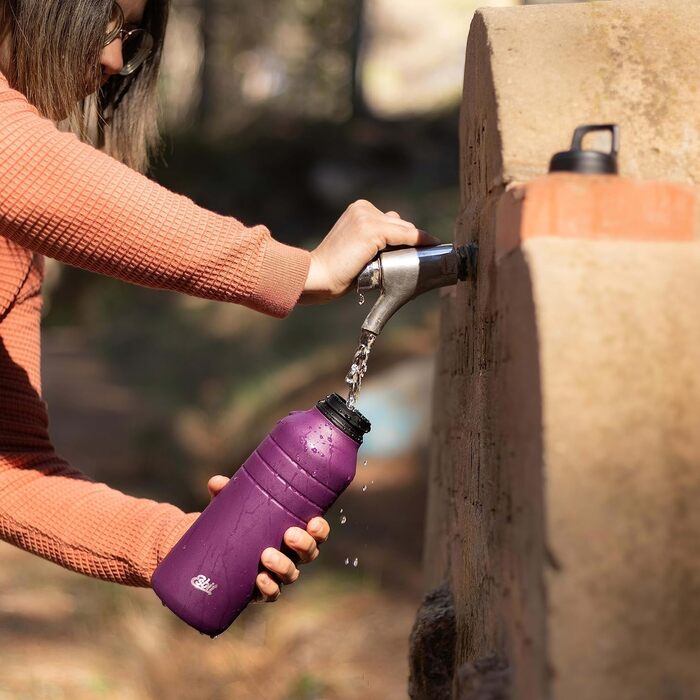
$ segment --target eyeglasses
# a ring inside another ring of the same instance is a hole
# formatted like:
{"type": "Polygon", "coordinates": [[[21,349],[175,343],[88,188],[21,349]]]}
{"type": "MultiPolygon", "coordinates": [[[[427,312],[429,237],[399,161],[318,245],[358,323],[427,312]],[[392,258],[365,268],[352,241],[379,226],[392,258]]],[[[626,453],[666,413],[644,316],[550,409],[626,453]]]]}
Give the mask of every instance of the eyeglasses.
{"type": "Polygon", "coordinates": [[[154,44],[154,40],[150,33],[140,28],[128,29],[124,28],[125,19],[120,4],[114,2],[111,17],[106,29],[103,47],[107,46],[119,37],[122,42],[123,67],[118,75],[127,76],[135,72],[151,54],[154,44]]]}

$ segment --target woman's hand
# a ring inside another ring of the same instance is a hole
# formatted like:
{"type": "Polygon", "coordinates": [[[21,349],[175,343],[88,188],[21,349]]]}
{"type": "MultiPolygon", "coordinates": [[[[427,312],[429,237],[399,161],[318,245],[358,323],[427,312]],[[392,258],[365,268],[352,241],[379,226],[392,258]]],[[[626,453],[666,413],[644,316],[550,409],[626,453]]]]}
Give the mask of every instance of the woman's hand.
{"type": "Polygon", "coordinates": [[[311,263],[305,287],[299,302],[305,304],[326,302],[343,295],[348,291],[359,273],[385,246],[407,245],[414,246],[439,244],[440,240],[417,228],[414,224],[403,220],[397,212],[392,211],[384,213],[366,200],[359,200],[350,205],[321,243],[311,254],[311,263]]]}
{"type": "MultiPolygon", "coordinates": [[[[280,596],[280,586],[278,581],[284,584],[290,584],[297,580],[300,573],[294,562],[280,551],[271,547],[264,550],[261,557],[261,561],[268,571],[257,574],[256,583],[260,594],[258,598],[268,602],[273,602],[280,596]]],[[[299,556],[299,563],[307,563],[316,559],[319,554],[319,545],[327,540],[330,532],[330,527],[327,521],[319,516],[309,522],[305,531],[297,527],[291,527],[285,532],[284,543],[299,556]]],[[[208,483],[208,489],[212,499],[225,487],[229,480],[227,477],[218,475],[211,478],[208,483]]]]}

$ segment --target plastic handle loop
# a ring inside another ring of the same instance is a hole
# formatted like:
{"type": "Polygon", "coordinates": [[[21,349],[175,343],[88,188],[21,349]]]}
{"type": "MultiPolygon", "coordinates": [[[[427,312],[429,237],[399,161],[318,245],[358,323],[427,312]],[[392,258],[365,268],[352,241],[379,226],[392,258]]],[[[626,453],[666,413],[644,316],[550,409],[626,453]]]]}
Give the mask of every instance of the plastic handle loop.
{"type": "Polygon", "coordinates": [[[611,133],[612,140],[610,154],[616,157],[619,153],[620,139],[620,129],[618,124],[603,124],[599,125],[587,125],[576,128],[573,136],[571,150],[582,151],[582,143],[585,136],[589,133],[607,131],[611,133]]]}

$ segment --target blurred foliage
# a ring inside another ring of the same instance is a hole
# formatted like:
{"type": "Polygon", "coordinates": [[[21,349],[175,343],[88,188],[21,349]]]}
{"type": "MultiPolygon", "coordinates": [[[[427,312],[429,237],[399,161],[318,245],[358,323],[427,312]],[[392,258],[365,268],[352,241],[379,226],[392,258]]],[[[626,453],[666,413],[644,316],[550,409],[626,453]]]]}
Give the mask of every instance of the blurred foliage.
{"type": "MultiPolygon", "coordinates": [[[[218,304],[135,287],[66,267],[52,296],[45,328],[79,324],[89,345],[103,357],[116,381],[137,391],[143,415],[134,443],[134,458],[140,461],[143,491],[190,507],[197,485],[214,470],[232,471],[269,427],[271,421],[304,387],[333,388],[342,381],[354,351],[360,326],[373,297],[361,308],[354,293],[330,305],[297,308],[286,321],[271,319],[241,307],[218,304]]],[[[330,229],[343,209],[353,200],[364,196],[385,210],[396,209],[408,220],[448,241],[458,203],[455,113],[415,121],[386,123],[364,117],[344,125],[302,123],[290,120],[259,123],[231,139],[212,141],[190,135],[170,141],[167,160],[155,173],[161,183],[222,214],[233,214],[249,223],[265,222],[279,240],[311,248],[330,229]]],[[[432,351],[433,336],[424,332],[435,325],[436,295],[426,295],[399,312],[386,331],[371,363],[375,372],[392,358],[432,351]],[[400,334],[404,328],[412,328],[415,345],[400,334]]]]}
{"type": "Polygon", "coordinates": [[[178,76],[183,67],[178,59],[184,53],[197,62],[199,71],[189,88],[192,94],[187,112],[196,119],[198,126],[217,131],[234,129],[254,121],[260,114],[281,113],[306,118],[347,119],[353,111],[354,85],[361,32],[363,0],[260,0],[256,2],[232,4],[223,0],[175,0],[172,19],[178,43],[170,42],[166,49],[165,86],[166,99],[175,92],[181,93],[184,87],[178,76]]]}
{"type": "MultiPolygon", "coordinates": [[[[348,0],[267,0],[257,3],[175,2],[174,35],[182,39],[185,56],[188,40],[202,42],[192,55],[204,55],[197,84],[203,80],[209,106],[169,129],[163,157],[153,171],[154,179],[210,209],[252,223],[263,223],[283,242],[310,248],[320,241],[351,201],[364,197],[385,211],[392,209],[445,241],[450,241],[458,206],[457,106],[418,117],[385,119],[369,114],[355,94],[351,66],[356,60],[361,6],[348,0]],[[263,56],[272,51],[284,67],[284,89],[258,102],[245,87],[252,54],[263,56]],[[209,17],[204,38],[183,30],[201,25],[209,17]],[[227,107],[243,116],[229,121],[227,107]]],[[[144,289],[63,267],[47,302],[46,332],[61,326],[79,327],[87,351],[97,353],[118,385],[130,388],[138,398],[138,429],[130,435],[132,468],[110,480],[115,486],[175,502],[185,508],[200,506],[201,483],[214,471],[232,472],[284,411],[317,400],[323,392],[339,389],[355,349],[360,325],[373,299],[360,309],[355,295],[323,307],[300,307],[282,323],[245,309],[144,289]]],[[[437,293],[412,302],[393,319],[372,356],[371,373],[399,358],[432,351],[435,335],[437,293]]],[[[164,76],[166,98],[173,65],[164,76]]]]}
{"type": "Polygon", "coordinates": [[[0,651],[4,663],[0,682],[0,700],[257,700],[397,700],[404,697],[408,665],[405,649],[416,605],[414,597],[382,594],[358,568],[341,576],[322,570],[323,561],[304,571],[304,585],[289,586],[275,605],[251,605],[225,634],[213,641],[194,632],[163,607],[151,591],[107,584],[72,573],[0,542],[0,651]]]}

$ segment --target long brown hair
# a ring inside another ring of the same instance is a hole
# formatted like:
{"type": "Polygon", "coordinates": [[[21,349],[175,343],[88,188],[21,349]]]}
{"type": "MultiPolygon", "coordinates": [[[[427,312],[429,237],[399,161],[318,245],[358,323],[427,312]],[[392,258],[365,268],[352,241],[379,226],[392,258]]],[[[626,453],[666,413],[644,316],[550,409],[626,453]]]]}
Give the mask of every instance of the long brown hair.
{"type": "Polygon", "coordinates": [[[169,9],[169,0],[147,0],[142,25],[154,38],[153,53],[132,76],[113,76],[99,89],[100,70],[99,63],[106,29],[113,6],[113,0],[0,0],[0,28],[9,43],[11,58],[7,78],[11,86],[23,93],[43,116],[66,123],[80,136],[136,170],[144,171],[159,140],[157,121],[157,79],[169,9]]]}

